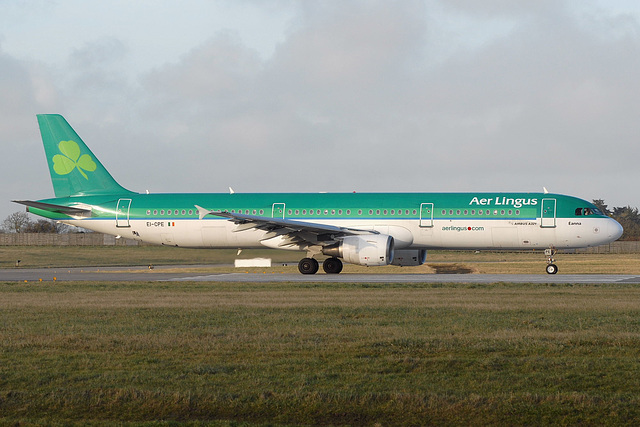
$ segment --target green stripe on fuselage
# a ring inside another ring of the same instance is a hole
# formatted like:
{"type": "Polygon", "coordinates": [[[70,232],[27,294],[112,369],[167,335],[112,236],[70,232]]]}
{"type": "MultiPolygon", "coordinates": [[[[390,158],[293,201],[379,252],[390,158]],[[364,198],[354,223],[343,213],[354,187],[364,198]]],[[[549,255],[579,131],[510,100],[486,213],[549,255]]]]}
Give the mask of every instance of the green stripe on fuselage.
{"type": "MultiPolygon", "coordinates": [[[[540,218],[544,199],[555,200],[555,218],[573,218],[577,208],[597,209],[592,203],[575,197],[555,194],[531,193],[317,193],[202,194],[192,193],[168,194],[132,194],[121,197],[132,200],[129,215],[129,219],[198,219],[197,205],[210,210],[233,211],[268,217],[283,215],[278,209],[284,207],[284,218],[307,220],[376,219],[417,219],[432,214],[426,210],[433,209],[433,220],[447,220],[470,219],[479,220],[540,218]]],[[[92,219],[114,219],[119,196],[107,196],[84,196],[42,200],[44,202],[68,206],[80,203],[94,207],[92,219]]],[[[34,212],[52,218],[48,212],[34,212]]],[[[221,219],[207,215],[206,220],[221,219]]],[[[54,219],[62,219],[57,213],[54,219]]]]}

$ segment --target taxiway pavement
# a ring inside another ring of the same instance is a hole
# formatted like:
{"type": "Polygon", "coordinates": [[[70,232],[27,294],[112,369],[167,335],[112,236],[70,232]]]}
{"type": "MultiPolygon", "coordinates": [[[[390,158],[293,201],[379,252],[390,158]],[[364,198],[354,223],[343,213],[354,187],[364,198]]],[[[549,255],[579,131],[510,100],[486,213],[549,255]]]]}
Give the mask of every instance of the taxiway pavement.
{"type": "Polygon", "coordinates": [[[314,275],[271,273],[248,273],[240,272],[215,274],[205,273],[200,274],[192,272],[195,266],[171,266],[157,267],[151,270],[143,266],[137,267],[40,268],[22,268],[0,269],[0,281],[5,282],[99,281],[127,282],[136,281],[193,281],[224,282],[318,282],[341,283],[494,283],[498,282],[511,283],[577,283],[581,284],[614,283],[640,283],[640,276],[632,275],[590,274],[565,274],[549,275],[544,273],[538,274],[368,274],[349,274],[329,275],[321,273],[314,275]]]}

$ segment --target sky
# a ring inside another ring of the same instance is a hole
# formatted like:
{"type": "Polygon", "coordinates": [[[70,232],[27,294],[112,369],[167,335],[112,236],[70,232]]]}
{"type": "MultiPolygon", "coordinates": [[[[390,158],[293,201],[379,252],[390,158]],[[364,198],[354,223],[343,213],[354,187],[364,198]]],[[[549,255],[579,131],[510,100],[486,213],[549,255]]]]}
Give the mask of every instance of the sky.
{"type": "Polygon", "coordinates": [[[640,131],[640,3],[634,1],[558,0],[341,1],[245,0],[225,1],[87,0],[0,0],[0,144],[1,150],[0,219],[23,208],[10,200],[54,197],[35,115],[39,113],[62,113],[120,184],[133,191],[168,192],[266,192],[419,192],[548,191],[604,201],[610,206],[640,206],[638,146],[640,131]]]}

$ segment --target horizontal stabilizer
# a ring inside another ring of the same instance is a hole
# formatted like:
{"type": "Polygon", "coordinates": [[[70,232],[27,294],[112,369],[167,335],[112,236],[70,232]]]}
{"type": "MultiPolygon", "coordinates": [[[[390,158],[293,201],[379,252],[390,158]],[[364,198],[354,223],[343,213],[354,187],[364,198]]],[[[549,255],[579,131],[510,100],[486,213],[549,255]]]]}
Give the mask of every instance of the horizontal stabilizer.
{"type": "Polygon", "coordinates": [[[72,216],[78,216],[87,217],[91,216],[92,211],[89,209],[77,207],[72,207],[52,204],[40,202],[25,200],[14,200],[13,202],[17,203],[38,209],[61,214],[72,216]]]}

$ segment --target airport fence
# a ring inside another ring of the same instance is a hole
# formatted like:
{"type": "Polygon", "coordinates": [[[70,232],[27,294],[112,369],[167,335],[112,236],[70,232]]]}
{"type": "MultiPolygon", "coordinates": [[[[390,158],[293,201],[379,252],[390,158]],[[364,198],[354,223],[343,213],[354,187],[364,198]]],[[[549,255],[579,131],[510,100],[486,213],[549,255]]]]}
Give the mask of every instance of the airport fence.
{"type": "Polygon", "coordinates": [[[123,238],[117,239],[113,236],[100,233],[90,232],[92,233],[65,233],[61,234],[49,233],[0,233],[0,246],[124,246],[139,245],[138,241],[123,238]]]}
{"type": "Polygon", "coordinates": [[[594,247],[578,249],[575,250],[575,253],[602,254],[631,254],[640,253],[640,241],[616,241],[607,245],[603,245],[594,247]]]}

